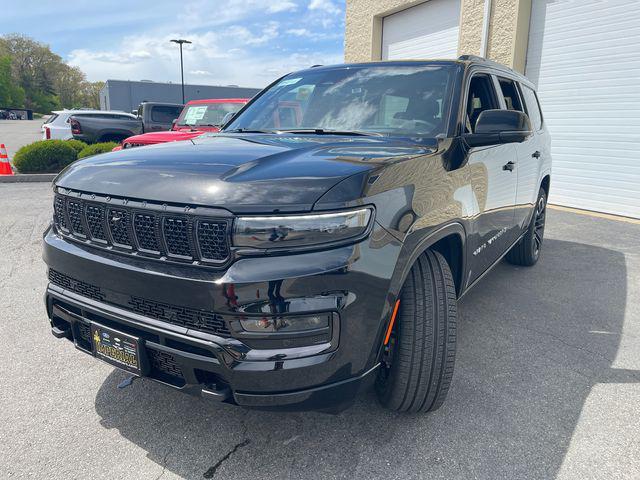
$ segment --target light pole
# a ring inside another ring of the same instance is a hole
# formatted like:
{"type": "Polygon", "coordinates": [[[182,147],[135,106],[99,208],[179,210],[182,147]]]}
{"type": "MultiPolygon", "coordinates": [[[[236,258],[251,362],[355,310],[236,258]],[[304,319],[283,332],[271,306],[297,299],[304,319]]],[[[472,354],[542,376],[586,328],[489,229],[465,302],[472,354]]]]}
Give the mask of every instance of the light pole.
{"type": "Polygon", "coordinates": [[[179,44],[180,48],[180,57],[181,75],[182,97],[182,102],[184,105],[185,101],[184,84],[183,59],[183,44],[188,43],[186,44],[191,44],[192,42],[185,39],[172,39],[171,42],[179,44]]]}

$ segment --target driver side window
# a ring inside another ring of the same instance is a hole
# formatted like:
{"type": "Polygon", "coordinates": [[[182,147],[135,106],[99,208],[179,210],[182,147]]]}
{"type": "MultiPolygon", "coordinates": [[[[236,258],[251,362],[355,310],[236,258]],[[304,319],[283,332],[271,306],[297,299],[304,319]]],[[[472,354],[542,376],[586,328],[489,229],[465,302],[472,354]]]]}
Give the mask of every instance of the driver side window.
{"type": "Polygon", "coordinates": [[[477,120],[481,113],[486,110],[499,108],[492,80],[490,76],[485,74],[479,74],[472,77],[470,83],[467,98],[465,126],[466,133],[475,133],[475,128],[477,120]]]}

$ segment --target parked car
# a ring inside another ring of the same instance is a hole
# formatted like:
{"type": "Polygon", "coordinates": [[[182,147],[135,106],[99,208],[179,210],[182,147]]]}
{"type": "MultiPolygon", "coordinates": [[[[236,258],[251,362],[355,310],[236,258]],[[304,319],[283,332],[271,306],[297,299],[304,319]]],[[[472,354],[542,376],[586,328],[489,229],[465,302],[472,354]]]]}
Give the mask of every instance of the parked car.
{"type": "Polygon", "coordinates": [[[65,110],[53,111],[51,116],[48,117],[42,126],[42,136],[43,140],[50,139],[68,140],[73,138],[72,130],[69,119],[73,116],[80,121],[86,118],[91,119],[95,119],[106,118],[111,119],[115,116],[121,116],[131,120],[136,116],[120,111],[108,111],[83,109],[77,110],[65,110]]]}
{"type": "Polygon", "coordinates": [[[74,114],[69,119],[69,123],[71,130],[72,138],[88,143],[105,142],[118,142],[129,136],[139,134],[143,132],[143,125],[140,119],[133,114],[112,112],[108,114],[74,114]]]}
{"type": "Polygon", "coordinates": [[[189,101],[179,115],[175,117],[170,131],[164,132],[154,132],[137,135],[124,139],[119,146],[115,147],[114,152],[121,149],[174,141],[187,140],[197,137],[205,133],[219,131],[220,126],[228,115],[235,113],[250,100],[238,97],[238,99],[209,99],[189,101]]]}
{"type": "Polygon", "coordinates": [[[136,111],[132,112],[142,121],[143,127],[143,132],[155,132],[166,131],[171,130],[174,120],[178,117],[184,106],[183,104],[178,104],[158,102],[142,102],[136,111]]]}
{"type": "Polygon", "coordinates": [[[374,379],[381,404],[396,411],[427,412],[442,406],[452,381],[456,349],[457,301],[504,257],[514,265],[530,266],[539,261],[551,175],[550,140],[532,82],[513,70],[477,57],[464,56],[457,60],[384,62],[318,67],[289,74],[258,94],[221,132],[192,140],[104,154],[71,164],[54,182],[53,222],[44,236],[44,259],[48,267],[47,310],[54,336],[73,341],[78,349],[138,376],[146,376],[180,390],[245,407],[338,410],[350,404],[363,382],[374,379]],[[296,104],[285,117],[278,114],[283,101],[296,104]]]}
{"type": "Polygon", "coordinates": [[[182,105],[156,102],[142,102],[135,113],[113,112],[107,112],[89,113],[84,111],[72,114],[68,121],[71,128],[72,138],[89,143],[112,141],[119,142],[128,137],[148,132],[167,130],[171,127],[173,121],[182,109],[182,105]]]}
{"type": "Polygon", "coordinates": [[[15,112],[8,110],[0,110],[0,119],[4,119],[13,120],[21,119],[15,113],[15,112]]]}

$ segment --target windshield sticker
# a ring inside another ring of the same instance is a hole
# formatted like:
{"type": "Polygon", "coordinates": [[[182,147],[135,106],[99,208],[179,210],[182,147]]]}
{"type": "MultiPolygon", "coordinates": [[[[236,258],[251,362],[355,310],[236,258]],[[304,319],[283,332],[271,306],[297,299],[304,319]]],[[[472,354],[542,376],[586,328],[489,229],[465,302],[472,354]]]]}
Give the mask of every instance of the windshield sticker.
{"type": "Polygon", "coordinates": [[[296,78],[286,79],[277,84],[277,87],[281,87],[295,84],[301,80],[301,77],[296,78]]]}
{"type": "Polygon", "coordinates": [[[186,113],[184,120],[184,123],[191,124],[195,123],[203,118],[207,109],[207,105],[204,106],[190,107],[186,113]]]}

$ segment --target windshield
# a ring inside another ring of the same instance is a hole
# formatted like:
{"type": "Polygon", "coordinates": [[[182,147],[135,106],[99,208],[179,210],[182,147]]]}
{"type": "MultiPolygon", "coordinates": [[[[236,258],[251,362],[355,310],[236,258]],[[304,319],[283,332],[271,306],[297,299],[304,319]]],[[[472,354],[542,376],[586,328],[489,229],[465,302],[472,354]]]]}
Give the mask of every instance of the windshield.
{"type": "Polygon", "coordinates": [[[445,132],[450,100],[450,93],[454,76],[454,65],[421,64],[417,65],[362,66],[312,70],[288,75],[261,95],[239,116],[226,126],[225,131],[238,130],[303,130],[334,131],[406,136],[434,136],[445,132]]]}
{"type": "Polygon", "coordinates": [[[185,106],[180,115],[177,122],[178,126],[216,126],[221,124],[224,117],[229,113],[235,113],[245,104],[241,103],[216,103],[214,104],[195,104],[185,106]]]}

